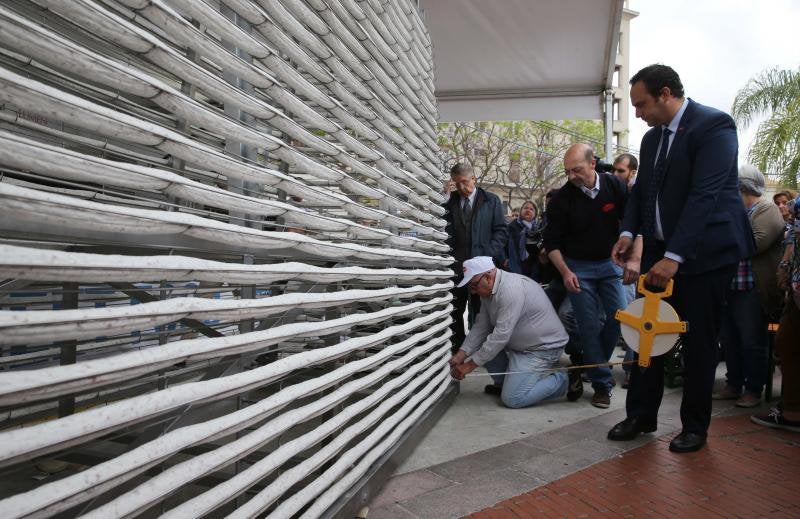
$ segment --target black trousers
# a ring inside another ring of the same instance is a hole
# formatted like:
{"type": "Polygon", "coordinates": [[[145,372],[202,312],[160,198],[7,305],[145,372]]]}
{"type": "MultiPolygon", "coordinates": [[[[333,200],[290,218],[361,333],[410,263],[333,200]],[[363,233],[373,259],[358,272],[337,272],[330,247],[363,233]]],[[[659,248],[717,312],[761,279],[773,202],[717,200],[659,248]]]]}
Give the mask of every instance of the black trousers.
{"type": "MultiPolygon", "coordinates": [[[[712,406],[712,395],[718,358],[718,336],[720,331],[725,294],[738,266],[734,264],[694,276],[679,274],[675,277],[673,294],[668,300],[675,308],[682,320],[689,321],[689,331],[682,336],[683,346],[682,350],[684,370],[683,381],[683,395],[680,413],[683,431],[705,435],[709,426],[712,406]]],[[[634,365],[631,372],[631,385],[627,393],[626,404],[627,415],[655,421],[664,392],[664,355],[651,358],[650,367],[643,369],[634,365]]],[[[662,243],[645,248],[641,272],[646,272],[655,262],[663,257],[664,247],[662,243]]]]}
{"type": "Polygon", "coordinates": [[[480,309],[480,297],[469,293],[468,285],[460,288],[454,287],[451,291],[453,297],[452,304],[454,309],[451,315],[453,321],[451,325],[452,337],[452,352],[455,353],[463,343],[465,338],[463,315],[468,303],[470,308],[468,323],[470,328],[480,309]]]}

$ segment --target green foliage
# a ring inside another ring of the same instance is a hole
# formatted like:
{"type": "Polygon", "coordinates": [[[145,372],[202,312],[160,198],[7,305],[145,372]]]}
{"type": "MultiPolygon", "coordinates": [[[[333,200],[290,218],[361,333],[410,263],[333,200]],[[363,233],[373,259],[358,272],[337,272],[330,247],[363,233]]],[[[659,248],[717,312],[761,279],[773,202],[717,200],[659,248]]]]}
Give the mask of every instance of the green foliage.
{"type": "Polygon", "coordinates": [[[766,174],[776,176],[781,184],[797,189],[800,172],[800,71],[771,69],[763,72],[753,78],[738,92],[733,104],[732,113],[735,120],[744,128],[750,125],[755,118],[765,114],[769,117],[759,124],[755,138],[748,153],[749,160],[766,174]]]}
{"type": "Polygon", "coordinates": [[[541,206],[545,194],[549,189],[562,185],[564,181],[562,162],[564,152],[574,142],[585,142],[591,144],[600,152],[603,147],[603,127],[601,121],[508,121],[496,122],[445,123],[439,125],[438,143],[445,157],[445,165],[448,170],[455,162],[466,161],[473,165],[480,185],[492,191],[513,207],[519,206],[522,200],[532,199],[541,206]]]}

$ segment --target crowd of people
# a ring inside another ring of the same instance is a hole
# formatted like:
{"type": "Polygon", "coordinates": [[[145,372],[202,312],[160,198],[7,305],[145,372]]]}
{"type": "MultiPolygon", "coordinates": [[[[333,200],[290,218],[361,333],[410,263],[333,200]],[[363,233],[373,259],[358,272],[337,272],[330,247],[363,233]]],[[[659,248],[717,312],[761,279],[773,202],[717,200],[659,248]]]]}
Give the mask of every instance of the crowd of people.
{"type": "MultiPolygon", "coordinates": [[[[650,65],[631,77],[630,99],[637,115],[651,127],[642,140],[639,158],[627,153],[615,158],[612,168],[601,168],[590,144],[572,144],[563,157],[565,184],[546,193],[543,215],[532,199],[524,202],[507,220],[499,197],[478,187],[473,169],[466,163],[455,164],[445,187],[448,242],[455,258],[452,376],[459,380],[483,365],[493,380],[484,390],[512,408],[531,406],[553,398],[580,399],[585,378],[593,390],[591,405],[609,408],[615,383],[609,363],[622,334],[615,313],[633,301],[640,272],[650,290],[659,291],[674,283],[670,301],[689,328],[681,337],[683,396],[680,412],[683,429],[668,446],[672,452],[692,452],[705,445],[713,399],[735,399],[738,407],[759,407],[769,371],[769,323],[779,323],[774,342],[782,371],[782,402],[767,413],[752,416],[755,423],[800,432],[800,198],[785,190],[765,200],[766,177],[752,165],[737,166],[738,144],[735,124],[729,115],[686,98],[678,73],[666,65],[650,65]],[[721,351],[727,367],[725,382],[714,392],[715,376],[721,351]],[[560,359],[565,352],[579,369],[560,368],[560,359]],[[469,333],[465,333],[464,314],[468,316],[469,333]]],[[[637,354],[629,347],[624,361],[627,418],[610,429],[608,439],[622,442],[655,430],[664,387],[664,356],[653,356],[647,369],[637,367],[637,354]]]]}

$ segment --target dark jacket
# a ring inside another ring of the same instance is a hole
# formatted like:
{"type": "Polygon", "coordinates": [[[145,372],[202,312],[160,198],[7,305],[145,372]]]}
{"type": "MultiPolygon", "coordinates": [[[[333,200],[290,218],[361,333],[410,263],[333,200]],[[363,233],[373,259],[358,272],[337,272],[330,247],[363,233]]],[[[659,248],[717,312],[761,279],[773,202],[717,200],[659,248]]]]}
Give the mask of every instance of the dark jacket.
{"type": "Polygon", "coordinates": [[[451,248],[456,261],[456,271],[461,272],[461,263],[467,259],[479,256],[491,256],[498,266],[503,264],[506,258],[506,247],[508,236],[507,225],[500,199],[495,195],[477,187],[477,191],[472,212],[472,220],[469,226],[469,247],[458,237],[465,236],[466,225],[461,216],[461,195],[457,192],[451,193],[450,198],[445,202],[444,207],[447,211],[444,217],[447,223],[445,229],[448,235],[446,242],[451,248]]]}
{"type": "MultiPolygon", "coordinates": [[[[679,271],[686,274],[699,274],[738,263],[741,259],[751,256],[754,248],[750,226],[739,194],[737,162],[738,144],[735,124],[730,116],[722,112],[687,99],[688,105],[684,113],[668,154],[665,174],[659,192],[659,211],[667,251],[681,256],[685,259],[679,271]]],[[[622,229],[635,235],[642,230],[644,197],[653,175],[656,153],[662,132],[661,127],[657,126],[647,132],[642,140],[639,172],[627,205],[622,229]]],[[[644,236],[646,248],[653,236],[644,236]]]]}
{"type": "MultiPolygon", "coordinates": [[[[518,218],[508,224],[508,230],[509,234],[507,250],[508,264],[508,271],[519,274],[525,275],[538,281],[539,277],[539,269],[538,256],[539,250],[534,244],[527,244],[527,239],[528,231],[518,218]],[[528,256],[526,260],[522,260],[523,252],[527,252],[528,256]]],[[[535,232],[539,227],[539,222],[534,219],[532,229],[535,232]]]]}

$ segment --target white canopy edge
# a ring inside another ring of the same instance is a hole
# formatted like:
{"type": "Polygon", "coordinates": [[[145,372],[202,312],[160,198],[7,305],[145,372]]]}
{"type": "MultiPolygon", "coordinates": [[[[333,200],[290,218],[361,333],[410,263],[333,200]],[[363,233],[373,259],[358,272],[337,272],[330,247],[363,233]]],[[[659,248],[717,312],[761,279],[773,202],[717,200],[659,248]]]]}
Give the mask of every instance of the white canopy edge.
{"type": "Polygon", "coordinates": [[[478,99],[462,98],[455,96],[441,98],[438,103],[441,122],[474,121],[549,120],[600,118],[601,101],[597,92],[591,95],[576,96],[520,97],[478,99]]]}

